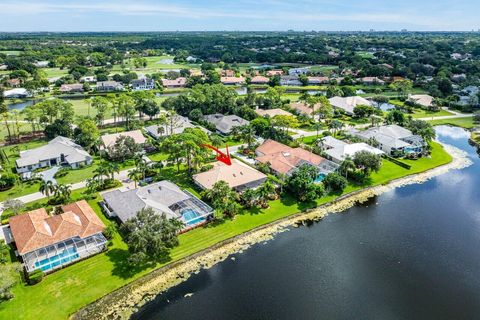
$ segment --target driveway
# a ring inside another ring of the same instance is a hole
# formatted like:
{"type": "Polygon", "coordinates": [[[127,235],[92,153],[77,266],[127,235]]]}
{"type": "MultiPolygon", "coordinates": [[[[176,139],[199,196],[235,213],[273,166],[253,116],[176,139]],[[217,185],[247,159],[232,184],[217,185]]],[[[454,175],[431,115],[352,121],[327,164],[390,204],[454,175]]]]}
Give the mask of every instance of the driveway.
{"type": "Polygon", "coordinates": [[[39,174],[43,181],[47,182],[50,181],[54,184],[57,184],[57,182],[55,178],[54,177],[56,173],[60,170],[60,167],[56,166],[41,172],[39,174]]]}

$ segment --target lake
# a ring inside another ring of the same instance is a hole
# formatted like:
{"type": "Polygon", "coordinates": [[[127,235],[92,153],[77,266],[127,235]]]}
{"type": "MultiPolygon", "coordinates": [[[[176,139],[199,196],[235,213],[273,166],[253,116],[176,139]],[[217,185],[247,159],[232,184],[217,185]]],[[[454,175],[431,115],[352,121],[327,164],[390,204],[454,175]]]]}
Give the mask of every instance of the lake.
{"type": "Polygon", "coordinates": [[[395,189],[341,214],[334,214],[308,227],[293,228],[287,232],[277,235],[272,241],[254,246],[248,250],[191,277],[185,282],[169,290],[141,309],[132,319],[380,319],[477,319],[480,312],[480,162],[475,149],[467,143],[468,133],[460,129],[442,126],[437,128],[439,139],[467,151],[474,165],[461,170],[454,170],[421,184],[395,189]]]}

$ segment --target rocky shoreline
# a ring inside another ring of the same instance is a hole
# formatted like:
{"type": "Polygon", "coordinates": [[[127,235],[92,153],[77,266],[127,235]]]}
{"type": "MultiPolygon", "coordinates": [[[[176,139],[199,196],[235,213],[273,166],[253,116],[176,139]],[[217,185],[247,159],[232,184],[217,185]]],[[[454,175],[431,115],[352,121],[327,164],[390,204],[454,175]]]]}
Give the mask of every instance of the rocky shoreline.
{"type": "Polygon", "coordinates": [[[270,240],[278,233],[286,231],[291,227],[300,225],[308,222],[321,220],[330,213],[342,212],[352,207],[356,204],[365,202],[372,197],[396,188],[412,184],[422,183],[432,178],[454,169],[461,169],[472,164],[466,153],[452,146],[443,144],[446,151],[454,158],[450,163],[424,172],[393,180],[387,184],[371,187],[350,193],[322,206],[284,218],[224,241],[190,256],[158,269],[139,279],[105,296],[93,303],[83,308],[70,318],[75,319],[127,319],[142,306],[152,300],[159,294],[176,285],[188,279],[191,274],[198,272],[202,269],[206,269],[226,259],[232,254],[244,251],[254,244],[270,240]]]}

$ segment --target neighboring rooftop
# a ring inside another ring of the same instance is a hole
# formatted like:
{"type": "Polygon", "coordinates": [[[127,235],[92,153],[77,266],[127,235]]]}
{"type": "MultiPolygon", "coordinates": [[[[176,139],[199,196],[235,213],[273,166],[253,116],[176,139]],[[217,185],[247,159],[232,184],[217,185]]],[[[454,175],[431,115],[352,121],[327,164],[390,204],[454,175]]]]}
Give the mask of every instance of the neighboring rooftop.
{"type": "Polygon", "coordinates": [[[134,142],[138,144],[144,144],[147,140],[142,133],[141,130],[132,130],[134,131],[123,132],[111,134],[108,134],[101,136],[102,145],[101,149],[107,148],[113,146],[119,137],[126,136],[133,138],[134,142]]]}
{"type": "Polygon", "coordinates": [[[429,107],[432,106],[434,98],[432,96],[425,94],[419,94],[415,95],[409,95],[409,100],[417,104],[425,107],[429,107]]]}
{"type": "Polygon", "coordinates": [[[248,125],[249,121],[235,115],[230,115],[214,114],[204,116],[204,119],[208,122],[214,125],[219,132],[225,134],[229,134],[234,128],[239,126],[248,125]]]}
{"type": "Polygon", "coordinates": [[[193,176],[194,181],[200,186],[205,189],[211,189],[216,182],[223,181],[227,182],[230,187],[237,189],[246,186],[254,186],[260,184],[267,179],[267,176],[259,171],[236,159],[231,159],[232,165],[227,165],[222,162],[218,162],[214,163],[213,168],[208,171],[199,173],[193,176]]]}
{"type": "Polygon", "coordinates": [[[105,226],[85,200],[82,200],[62,207],[63,214],[50,216],[44,208],[37,209],[24,214],[11,217],[9,222],[12,233],[18,252],[22,255],[35,250],[75,237],[84,238],[102,232],[105,226]]]}
{"type": "Polygon", "coordinates": [[[279,108],[274,108],[276,109],[256,109],[255,112],[260,116],[268,116],[271,118],[272,118],[279,115],[290,116],[292,116],[293,115],[289,112],[279,108]]]}
{"type": "Polygon", "coordinates": [[[372,103],[368,100],[364,98],[359,96],[345,97],[340,97],[336,96],[338,97],[333,97],[329,99],[330,102],[333,107],[342,109],[343,110],[348,114],[353,114],[354,112],[354,108],[359,105],[363,105],[372,106],[372,103]]]}

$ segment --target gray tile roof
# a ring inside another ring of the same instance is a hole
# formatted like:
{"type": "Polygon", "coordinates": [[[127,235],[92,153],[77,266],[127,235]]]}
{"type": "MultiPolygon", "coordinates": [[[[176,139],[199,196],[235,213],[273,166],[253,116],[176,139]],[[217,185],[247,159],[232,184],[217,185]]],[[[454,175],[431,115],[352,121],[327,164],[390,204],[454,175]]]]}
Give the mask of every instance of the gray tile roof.
{"type": "Polygon", "coordinates": [[[236,127],[241,126],[250,124],[248,123],[250,122],[246,120],[235,115],[227,115],[227,116],[220,114],[213,114],[204,116],[204,119],[208,122],[212,123],[218,131],[224,134],[229,134],[235,126],[236,127]]]}

